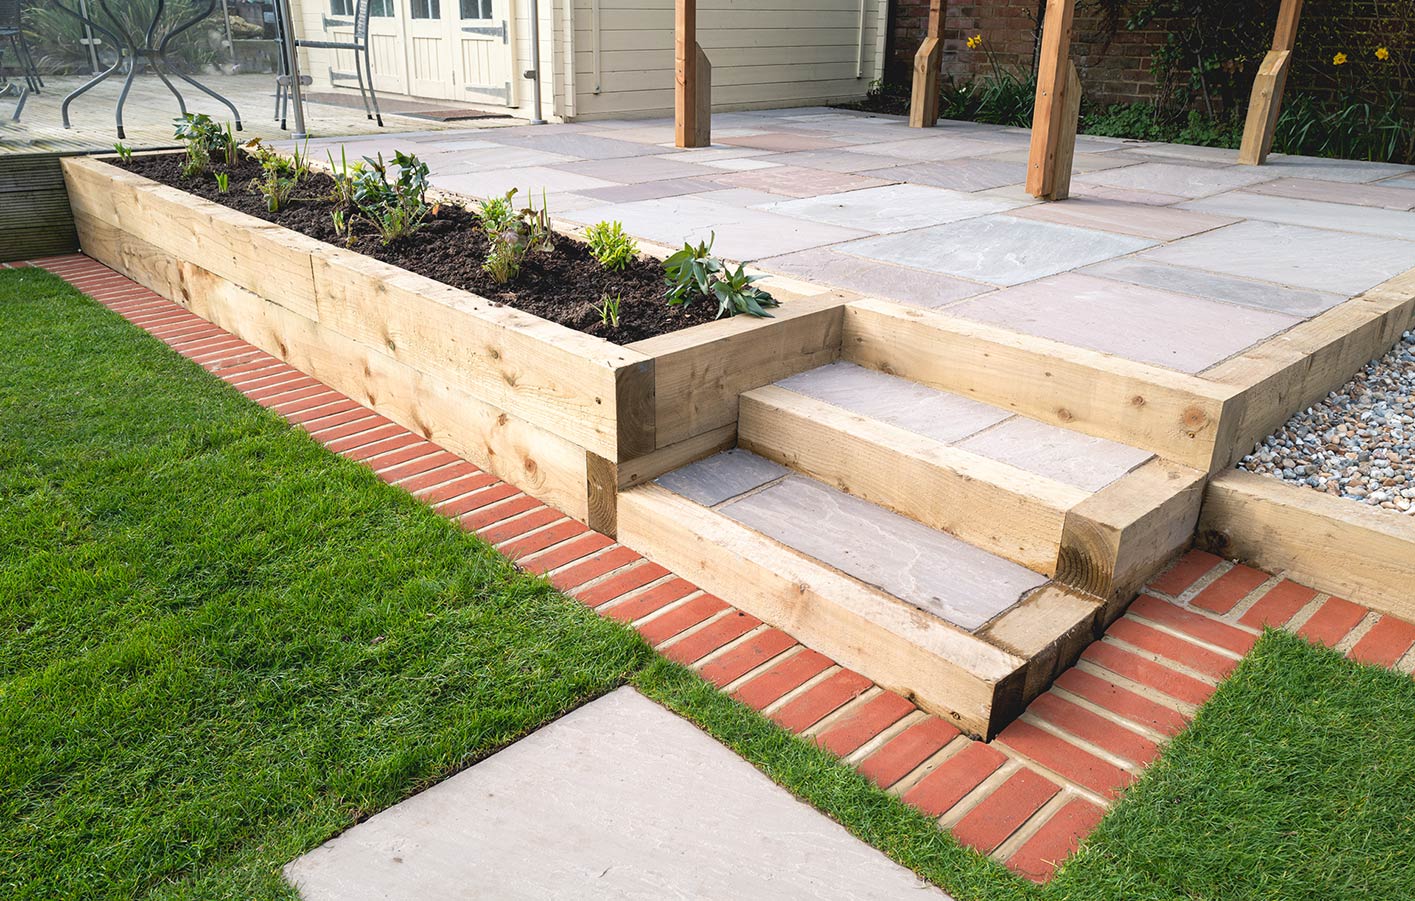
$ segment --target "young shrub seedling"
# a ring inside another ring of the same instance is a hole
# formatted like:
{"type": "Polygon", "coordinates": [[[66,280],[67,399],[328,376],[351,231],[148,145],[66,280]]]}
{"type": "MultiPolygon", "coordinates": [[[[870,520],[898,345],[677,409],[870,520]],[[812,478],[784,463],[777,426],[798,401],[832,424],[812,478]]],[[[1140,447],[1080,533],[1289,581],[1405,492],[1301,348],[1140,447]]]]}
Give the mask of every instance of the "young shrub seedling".
{"type": "Polygon", "coordinates": [[[670,305],[685,307],[699,296],[715,299],[718,305],[717,317],[745,314],[760,317],[771,317],[764,309],[780,305],[769,293],[753,284],[761,277],[747,275],[742,265],[733,270],[710,252],[716,235],[711,235],[709,241],[694,245],[686,243],[682,249],[663,261],[668,287],[666,296],[670,305]]]}
{"type": "Polygon", "coordinates": [[[252,181],[251,188],[265,198],[268,211],[275,214],[285,208],[294,191],[309,173],[308,159],[301,147],[296,147],[291,157],[287,157],[256,139],[246,145],[248,152],[261,165],[262,175],[252,181]]]}
{"type": "Polygon", "coordinates": [[[130,163],[133,157],[133,149],[119,141],[114,144],[114,150],[120,161],[125,164],[130,163]]]}
{"type": "Polygon", "coordinates": [[[209,168],[213,153],[221,154],[226,159],[226,131],[205,113],[188,113],[177,119],[174,137],[185,144],[186,159],[181,169],[183,176],[190,178],[200,174],[209,168]]]}
{"type": "Polygon", "coordinates": [[[622,302],[622,294],[616,295],[612,297],[607,293],[602,296],[598,310],[600,314],[602,324],[618,328],[620,324],[620,310],[622,302]]]}
{"type": "Polygon", "coordinates": [[[525,258],[531,252],[551,252],[554,248],[554,235],[544,194],[541,208],[528,207],[519,211],[515,209],[514,198],[517,191],[513,188],[501,197],[482,201],[477,213],[489,244],[488,255],[483,267],[497,284],[507,284],[519,274],[525,258]]]}
{"type": "Polygon", "coordinates": [[[621,271],[628,267],[638,253],[638,244],[624,232],[620,221],[602,221],[586,229],[586,237],[591,255],[603,267],[612,271],[621,271]]]}
{"type": "Polygon", "coordinates": [[[364,157],[364,164],[348,175],[352,183],[352,201],[359,211],[376,229],[385,245],[413,234],[423,226],[427,217],[437,213],[437,205],[429,206],[424,198],[429,186],[429,166],[415,156],[396,151],[391,165],[398,167],[396,177],[389,179],[389,166],[379,153],[376,159],[364,157]]]}

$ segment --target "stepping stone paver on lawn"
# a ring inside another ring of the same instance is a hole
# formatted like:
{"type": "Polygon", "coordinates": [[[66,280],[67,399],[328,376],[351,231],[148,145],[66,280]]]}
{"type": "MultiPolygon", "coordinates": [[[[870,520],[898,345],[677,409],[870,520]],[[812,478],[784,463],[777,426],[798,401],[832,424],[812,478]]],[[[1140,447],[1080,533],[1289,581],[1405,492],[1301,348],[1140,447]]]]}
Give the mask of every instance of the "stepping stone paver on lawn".
{"type": "Polygon", "coordinates": [[[949,898],[789,793],[711,737],[630,688],[622,688],[576,710],[457,775],[374,816],[289,864],[284,871],[306,901],[369,899],[420,901],[431,898],[699,898],[850,899],[949,898]]]}
{"type": "Polygon", "coordinates": [[[1358,235],[1277,223],[1247,221],[1175,242],[1139,255],[1144,259],[1288,285],[1353,296],[1415,266],[1415,243],[1369,235],[1358,235]]]}
{"type": "Polygon", "coordinates": [[[993,215],[852,242],[838,249],[855,255],[1003,286],[1014,285],[1151,247],[1153,240],[1061,225],[1024,220],[1004,215],[993,215]]]}
{"type": "Polygon", "coordinates": [[[1065,273],[1039,281],[966,300],[949,308],[950,314],[1131,359],[1192,373],[1198,372],[1300,322],[1295,316],[1225,304],[1197,297],[1075,273],[1065,273]]]}
{"type": "Polygon", "coordinates": [[[727,516],[809,556],[970,631],[1019,602],[1022,595],[1046,583],[1047,578],[946,534],[805,477],[789,475],[782,481],[718,508],[727,516]]]}
{"type": "Polygon", "coordinates": [[[1013,209],[1018,203],[916,184],[891,184],[840,193],[831,193],[778,203],[765,209],[783,215],[807,219],[828,224],[880,233],[902,232],[1013,209]]]}
{"type": "Polygon", "coordinates": [[[1181,266],[1170,265],[1131,257],[1122,257],[1081,269],[1080,273],[1162,289],[1305,318],[1315,316],[1348,299],[1345,294],[1290,287],[1181,266]]]}

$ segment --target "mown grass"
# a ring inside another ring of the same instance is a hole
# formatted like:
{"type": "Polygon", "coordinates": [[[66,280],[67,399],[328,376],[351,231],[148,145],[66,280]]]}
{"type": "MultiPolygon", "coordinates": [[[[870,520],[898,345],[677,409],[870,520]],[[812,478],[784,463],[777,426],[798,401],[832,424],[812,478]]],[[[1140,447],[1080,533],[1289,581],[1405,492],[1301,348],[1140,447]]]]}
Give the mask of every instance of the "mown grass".
{"type": "Polygon", "coordinates": [[[878,789],[825,752],[784,732],[675,664],[653,657],[632,634],[581,609],[359,466],[340,459],[44,272],[0,272],[0,865],[0,895],[8,897],[291,898],[279,866],[361,818],[423,788],[623,681],[697,723],[794,793],[963,901],[1002,899],[1404,899],[1415,884],[1415,685],[1408,677],[1363,667],[1281,633],[1270,633],[1106,820],[1078,857],[1044,890],[958,845],[928,818],[878,789]]]}

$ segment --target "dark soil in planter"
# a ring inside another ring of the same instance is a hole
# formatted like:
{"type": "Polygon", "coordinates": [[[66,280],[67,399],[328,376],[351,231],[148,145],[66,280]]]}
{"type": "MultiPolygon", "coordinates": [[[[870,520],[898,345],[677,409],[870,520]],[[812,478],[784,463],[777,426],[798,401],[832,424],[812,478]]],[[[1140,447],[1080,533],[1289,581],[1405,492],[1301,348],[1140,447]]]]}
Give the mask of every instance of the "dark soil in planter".
{"type": "Polygon", "coordinates": [[[519,276],[507,285],[497,285],[482,267],[489,247],[474,214],[458,206],[445,204],[416,234],[385,246],[368,223],[356,222],[352,245],[335,233],[331,214],[335,207],[327,198],[333,181],[324,173],[315,173],[297,190],[297,197],[277,214],[268,213],[264,198],[248,187],[261,170],[249,157],[229,169],[215,164],[213,170],[229,172],[229,192],[221,195],[212,172],[188,179],[180,173],[183,154],[136,156],[124,168],[166,185],[172,186],[337,246],[342,246],[484,297],[621,345],[713,320],[717,303],[701,299],[685,308],[669,306],[664,297],[666,287],[661,262],[641,257],[620,273],[599,266],[583,243],[560,235],[553,252],[528,254],[519,276]],[[603,323],[599,306],[604,296],[622,296],[619,327],[603,323]]]}

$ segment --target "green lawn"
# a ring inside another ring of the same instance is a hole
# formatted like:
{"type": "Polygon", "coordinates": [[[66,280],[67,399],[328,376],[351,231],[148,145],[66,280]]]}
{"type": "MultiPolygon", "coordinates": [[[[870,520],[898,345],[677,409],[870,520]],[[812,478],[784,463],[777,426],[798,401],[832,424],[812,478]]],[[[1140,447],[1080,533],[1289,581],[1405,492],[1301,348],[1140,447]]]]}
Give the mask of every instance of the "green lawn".
{"type": "Polygon", "coordinates": [[[357,465],[335,457],[184,359],[42,272],[0,271],[0,711],[0,897],[268,898],[289,896],[278,867],[363,817],[425,787],[625,680],[696,722],[804,799],[964,901],[976,899],[1406,899],[1415,878],[1415,681],[1358,665],[1286,635],[1271,633],[1105,821],[1082,855],[1042,891],[957,845],[927,818],[874,788],[826,753],[783,732],[674,664],[655,659],[632,633],[588,613],[357,465]]]}

